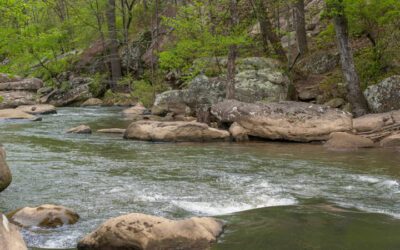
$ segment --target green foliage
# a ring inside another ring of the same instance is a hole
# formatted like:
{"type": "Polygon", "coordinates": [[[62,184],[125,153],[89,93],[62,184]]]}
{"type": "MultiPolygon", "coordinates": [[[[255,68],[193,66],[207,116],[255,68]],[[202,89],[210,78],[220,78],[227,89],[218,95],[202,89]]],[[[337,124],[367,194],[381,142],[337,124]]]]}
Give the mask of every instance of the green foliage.
{"type": "Polygon", "coordinates": [[[326,28],[326,29],[319,33],[316,39],[316,40],[318,47],[322,49],[327,47],[328,45],[332,44],[335,40],[335,31],[334,26],[333,24],[329,24],[326,28]]]}
{"type": "Polygon", "coordinates": [[[2,103],[4,99],[1,95],[0,98],[0,103],[2,103]]]}
{"type": "Polygon", "coordinates": [[[179,8],[176,18],[163,18],[164,24],[172,28],[177,41],[173,46],[164,51],[159,54],[160,68],[167,71],[172,70],[176,70],[182,72],[183,77],[187,79],[191,79],[199,73],[201,69],[193,67],[193,61],[197,58],[204,58],[223,56],[227,55],[229,46],[233,45],[242,46],[250,44],[250,39],[247,35],[246,27],[240,26],[235,29],[231,29],[227,23],[229,19],[229,11],[221,11],[220,8],[228,6],[224,0],[216,6],[207,5],[204,1],[193,1],[192,4],[184,5],[179,8]],[[210,16],[213,16],[212,21],[210,16]]]}
{"type": "Polygon", "coordinates": [[[91,77],[94,79],[91,81],[89,85],[90,91],[94,97],[99,97],[103,95],[106,90],[107,86],[107,80],[106,82],[107,76],[107,74],[97,73],[91,77]]]}

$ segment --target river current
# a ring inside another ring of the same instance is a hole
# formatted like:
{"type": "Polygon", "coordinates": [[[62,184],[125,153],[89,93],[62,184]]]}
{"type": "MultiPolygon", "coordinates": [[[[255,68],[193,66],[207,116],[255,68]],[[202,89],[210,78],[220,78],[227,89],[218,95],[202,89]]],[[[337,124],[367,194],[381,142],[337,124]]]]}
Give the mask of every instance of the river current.
{"type": "MultiPolygon", "coordinates": [[[[23,230],[24,237],[31,248],[74,249],[78,240],[109,218],[132,212],[138,212],[178,219],[193,216],[216,216],[226,221],[228,225],[226,233],[214,248],[219,249],[266,249],[262,239],[268,239],[271,246],[283,246],[274,249],[289,249],[293,247],[308,249],[320,249],[332,239],[326,236],[336,234],[322,224],[329,220],[334,225],[351,221],[354,228],[367,238],[369,233],[377,232],[383,228],[391,229],[383,235],[398,234],[400,230],[400,152],[393,149],[369,149],[352,152],[329,152],[320,145],[276,142],[228,143],[156,143],[123,140],[121,135],[100,134],[95,132],[91,135],[65,134],[66,129],[82,124],[90,125],[94,131],[101,128],[127,127],[129,120],[123,117],[120,108],[60,108],[57,114],[44,116],[41,122],[0,122],[0,141],[7,150],[7,161],[13,173],[13,183],[8,189],[0,194],[0,210],[5,212],[26,206],[35,206],[48,203],[70,207],[80,214],[81,219],[77,224],[50,230],[23,230]],[[277,232],[286,233],[306,232],[308,227],[312,236],[327,229],[325,236],[298,243],[294,242],[286,248],[282,244],[290,241],[283,239],[279,244],[277,232]],[[311,221],[318,217],[316,224],[302,224],[300,218],[311,221]],[[284,222],[286,231],[276,225],[284,222]],[[365,226],[374,231],[363,232],[365,226]],[[252,233],[246,236],[244,229],[252,233]],[[252,247],[246,248],[251,241],[252,247]],[[268,229],[276,229],[269,233],[268,229]],[[295,227],[305,227],[300,230],[295,227]],[[383,221],[387,227],[382,226],[383,221]]],[[[389,239],[381,242],[386,249],[399,249],[400,240],[389,239]]],[[[337,242],[334,237],[330,246],[334,247],[337,242]]],[[[340,240],[341,230],[336,237],[340,240]]]]}

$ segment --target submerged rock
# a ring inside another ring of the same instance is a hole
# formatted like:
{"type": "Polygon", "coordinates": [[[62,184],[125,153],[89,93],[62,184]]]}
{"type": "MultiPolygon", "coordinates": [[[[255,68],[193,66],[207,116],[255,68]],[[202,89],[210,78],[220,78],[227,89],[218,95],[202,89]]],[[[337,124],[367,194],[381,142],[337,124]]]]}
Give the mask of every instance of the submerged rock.
{"type": "Polygon", "coordinates": [[[3,109],[1,110],[0,111],[0,121],[3,120],[8,120],[21,119],[35,121],[40,121],[41,119],[42,118],[38,117],[35,116],[22,111],[23,110],[13,109],[3,109]]]}
{"type": "Polygon", "coordinates": [[[20,110],[29,114],[36,115],[53,114],[57,113],[56,107],[52,105],[40,104],[38,105],[25,105],[17,107],[17,110],[20,110]]]}
{"type": "Polygon", "coordinates": [[[12,175],[10,170],[7,164],[6,159],[6,153],[3,147],[0,144],[0,192],[4,190],[11,184],[12,180],[12,175]]]}
{"type": "Polygon", "coordinates": [[[373,86],[368,87],[364,92],[370,108],[372,111],[378,113],[382,112],[386,112],[400,109],[400,75],[396,75],[386,79],[379,83],[373,86]]]}
{"type": "Polygon", "coordinates": [[[213,106],[211,112],[223,123],[236,123],[248,131],[248,135],[261,138],[275,140],[285,140],[303,142],[327,140],[332,132],[349,131],[352,129],[352,115],[337,109],[332,109],[325,106],[299,102],[284,102],[264,104],[255,104],[245,103],[234,100],[227,100],[213,106]]]}
{"type": "Polygon", "coordinates": [[[369,148],[374,147],[374,142],[371,140],[367,138],[360,136],[344,132],[336,132],[331,134],[330,139],[323,145],[329,149],[336,150],[352,150],[360,148],[369,148]]]}
{"type": "Polygon", "coordinates": [[[27,247],[21,235],[16,226],[10,224],[6,216],[4,216],[1,212],[0,215],[0,249],[3,250],[27,250],[27,247]]]}
{"type": "Polygon", "coordinates": [[[80,126],[72,128],[67,131],[67,133],[84,134],[91,134],[92,132],[91,128],[89,126],[85,125],[80,125],[80,126]]]}
{"type": "Polygon", "coordinates": [[[11,222],[19,226],[24,227],[35,227],[50,228],[54,228],[65,225],[71,224],[75,224],[79,219],[79,215],[71,209],[61,206],[46,204],[36,207],[26,207],[10,212],[7,216],[11,222]]]}
{"type": "Polygon", "coordinates": [[[149,141],[183,142],[195,142],[218,141],[228,140],[230,136],[229,132],[222,130],[212,128],[203,123],[193,122],[185,122],[181,121],[171,122],[143,121],[138,121],[130,124],[124,135],[124,139],[129,139],[149,141]]]}
{"type": "Polygon", "coordinates": [[[82,104],[81,105],[82,107],[93,106],[99,106],[103,105],[103,101],[101,99],[95,98],[90,98],[87,100],[82,104]]]}
{"type": "Polygon", "coordinates": [[[167,249],[182,249],[201,250],[209,249],[212,243],[216,243],[217,237],[223,232],[223,226],[222,222],[212,218],[204,218],[195,217],[183,220],[171,220],[159,217],[136,213],[132,213],[107,220],[96,230],[79,241],[78,246],[78,250],[100,250],[113,249],[117,250],[128,249],[146,250],[167,249]]]}
{"type": "Polygon", "coordinates": [[[114,128],[111,128],[107,129],[100,129],[95,132],[102,133],[120,134],[124,134],[126,130],[127,129],[114,128]]]}

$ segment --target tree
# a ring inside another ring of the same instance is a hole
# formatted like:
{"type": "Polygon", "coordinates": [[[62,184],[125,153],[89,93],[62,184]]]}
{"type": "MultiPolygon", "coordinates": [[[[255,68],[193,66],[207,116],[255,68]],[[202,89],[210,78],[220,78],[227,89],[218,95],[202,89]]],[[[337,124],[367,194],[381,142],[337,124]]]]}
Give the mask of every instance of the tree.
{"type": "MultiPolygon", "coordinates": [[[[228,60],[227,65],[227,73],[226,94],[226,98],[229,99],[234,99],[235,97],[235,86],[236,62],[237,53],[238,53],[236,44],[233,44],[229,46],[228,60]]],[[[234,31],[239,22],[239,19],[237,11],[237,1],[235,0],[230,0],[230,10],[231,18],[230,16],[231,21],[230,28],[234,31]]]]}
{"type": "Polygon", "coordinates": [[[107,11],[106,10],[107,18],[108,34],[110,46],[109,44],[109,59],[111,66],[111,83],[110,85],[112,89],[116,90],[118,80],[120,79],[122,75],[120,57],[119,59],[118,49],[119,45],[117,33],[116,20],[115,10],[116,10],[115,4],[115,0],[108,0],[107,11]]]}
{"type": "MultiPolygon", "coordinates": [[[[268,40],[272,46],[279,60],[287,64],[288,60],[285,50],[284,50],[279,37],[275,32],[273,28],[273,26],[267,14],[267,9],[265,5],[263,0],[254,0],[254,4],[253,4],[255,12],[256,12],[258,21],[259,21],[261,33],[264,43],[268,40]]],[[[264,47],[266,46],[265,44],[264,47]]]]}
{"type": "Polygon", "coordinates": [[[347,85],[347,98],[351,105],[353,114],[356,117],[358,117],[368,113],[368,105],[364,95],[361,90],[359,77],[356,71],[352,52],[351,51],[349,43],[348,22],[345,12],[345,6],[343,0],[327,0],[328,14],[333,18],[334,28],[335,26],[337,44],[340,54],[342,70],[343,75],[347,85]]]}
{"type": "Polygon", "coordinates": [[[304,0],[297,0],[294,4],[294,11],[296,35],[298,48],[300,54],[302,55],[306,54],[308,50],[307,39],[306,27],[305,16],[305,11],[304,0]]]}

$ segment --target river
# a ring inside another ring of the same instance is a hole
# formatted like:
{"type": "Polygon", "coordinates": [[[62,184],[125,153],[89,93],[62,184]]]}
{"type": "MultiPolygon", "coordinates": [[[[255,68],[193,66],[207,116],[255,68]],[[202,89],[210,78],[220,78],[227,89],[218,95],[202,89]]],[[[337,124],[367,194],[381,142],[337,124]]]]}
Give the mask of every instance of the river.
{"type": "Polygon", "coordinates": [[[320,145],[276,142],[226,143],[154,143],[122,140],[121,135],[99,134],[86,135],[66,134],[66,129],[82,124],[90,125],[94,131],[101,128],[119,127],[125,128],[130,122],[121,115],[121,108],[59,108],[58,114],[45,116],[41,122],[0,122],[0,141],[6,148],[8,161],[13,173],[13,183],[8,189],[0,194],[0,211],[9,211],[21,207],[50,203],[70,207],[80,214],[81,219],[77,224],[50,230],[24,230],[23,235],[29,246],[35,248],[68,249],[75,247],[77,240],[94,229],[106,219],[132,212],[137,212],[172,218],[183,218],[191,216],[215,216],[225,221],[227,225],[226,232],[214,249],[400,249],[400,152],[388,149],[368,149],[351,152],[329,152],[320,145]]]}

